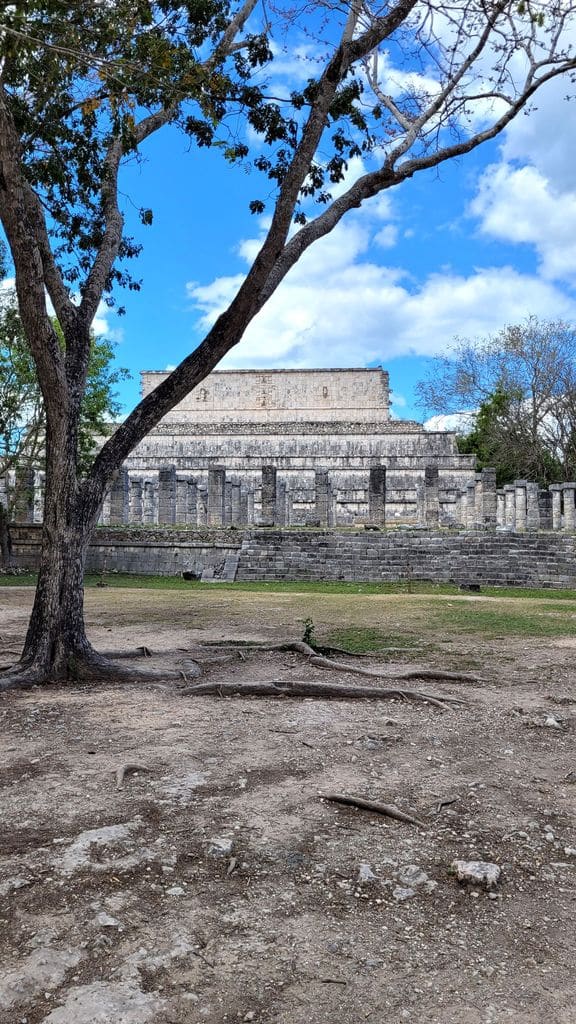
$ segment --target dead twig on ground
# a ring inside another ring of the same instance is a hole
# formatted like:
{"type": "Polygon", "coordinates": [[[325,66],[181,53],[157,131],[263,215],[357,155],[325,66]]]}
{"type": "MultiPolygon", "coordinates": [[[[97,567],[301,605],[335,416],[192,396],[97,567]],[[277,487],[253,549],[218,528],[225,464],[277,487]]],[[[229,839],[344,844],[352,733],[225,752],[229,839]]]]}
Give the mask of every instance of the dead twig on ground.
{"type": "Polygon", "coordinates": [[[357,807],[361,809],[367,810],[422,828],[426,827],[423,822],[397,808],[396,806],[347,795],[333,793],[335,794],[320,794],[322,799],[329,801],[357,807]]]}

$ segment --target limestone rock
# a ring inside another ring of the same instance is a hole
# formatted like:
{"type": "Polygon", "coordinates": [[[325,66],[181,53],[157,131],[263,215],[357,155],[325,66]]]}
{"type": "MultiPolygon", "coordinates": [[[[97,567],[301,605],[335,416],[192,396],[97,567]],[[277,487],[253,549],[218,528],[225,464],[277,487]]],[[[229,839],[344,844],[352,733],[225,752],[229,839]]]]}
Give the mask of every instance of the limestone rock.
{"type": "Polygon", "coordinates": [[[488,890],[493,890],[500,880],[501,873],[501,869],[497,864],[483,861],[467,861],[455,859],[451,865],[451,871],[455,874],[458,881],[462,883],[466,883],[480,886],[488,890]]]}

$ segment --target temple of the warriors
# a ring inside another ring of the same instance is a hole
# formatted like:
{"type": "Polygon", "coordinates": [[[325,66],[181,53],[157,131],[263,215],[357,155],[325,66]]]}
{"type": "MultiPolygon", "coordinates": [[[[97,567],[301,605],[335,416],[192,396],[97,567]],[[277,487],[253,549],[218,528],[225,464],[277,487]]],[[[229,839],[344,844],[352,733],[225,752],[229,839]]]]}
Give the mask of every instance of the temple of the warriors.
{"type": "MultiPolygon", "coordinates": [[[[417,422],[391,419],[388,372],[378,369],[252,370],[215,371],[179,405],[134,450],[106,503],[101,522],[113,524],[133,522],[198,526],[269,525],[360,525],[364,523],[402,522],[428,524],[460,520],[458,504],[474,476],[475,457],[459,455],[453,433],[425,431],[417,422]]],[[[168,375],[156,372],[142,373],[142,389],[144,396],[168,375]]]]}
{"type": "MultiPolygon", "coordinates": [[[[455,433],[425,430],[420,423],[390,418],[388,373],[380,368],[324,370],[215,371],[161,422],[131,454],[105,500],[99,525],[177,526],[191,528],[316,526],[329,528],[403,525],[432,528],[445,526],[518,532],[543,530],[576,531],[576,482],[555,484],[544,490],[535,483],[519,479],[497,491],[494,469],[475,473],[475,456],[458,454],[455,433]]],[[[0,478],[0,501],[9,508],[11,492],[13,523],[40,524],[43,510],[43,471],[26,468],[0,478]]],[[[168,375],[155,372],[142,373],[142,388],[145,395],[168,375]]]]}

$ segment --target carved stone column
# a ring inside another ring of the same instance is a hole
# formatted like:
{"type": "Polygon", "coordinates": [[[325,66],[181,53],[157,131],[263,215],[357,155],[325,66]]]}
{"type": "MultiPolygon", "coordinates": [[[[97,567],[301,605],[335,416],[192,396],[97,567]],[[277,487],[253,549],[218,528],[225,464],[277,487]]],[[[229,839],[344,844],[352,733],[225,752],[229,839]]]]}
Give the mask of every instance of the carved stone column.
{"type": "Polygon", "coordinates": [[[161,525],[174,525],[176,521],[176,472],[174,466],[160,468],[158,476],[158,523],[161,525]]]}
{"type": "Polygon", "coordinates": [[[514,482],[515,494],[515,528],[517,532],[525,532],[527,525],[527,516],[526,493],[527,482],[524,480],[517,480],[514,482]]]}
{"type": "Polygon", "coordinates": [[[551,493],[552,507],[552,530],[561,530],[562,526],[562,484],[552,484],[549,489],[551,493]]]}
{"type": "Polygon", "coordinates": [[[264,526],[272,526],[276,524],[277,484],[277,471],[275,466],[271,465],[262,465],[261,502],[261,524],[264,526]]]}
{"type": "Polygon", "coordinates": [[[576,529],[576,509],[575,502],[576,482],[565,482],[562,487],[564,511],[564,530],[571,532],[576,529]]]}
{"type": "Polygon", "coordinates": [[[223,526],[225,518],[225,493],[226,471],[224,466],[213,466],[209,469],[208,476],[208,495],[207,524],[210,526],[223,526]]]}
{"type": "Polygon", "coordinates": [[[381,525],[385,525],[386,507],[386,467],[382,465],[370,467],[369,476],[368,501],[370,522],[374,524],[381,525]]]}

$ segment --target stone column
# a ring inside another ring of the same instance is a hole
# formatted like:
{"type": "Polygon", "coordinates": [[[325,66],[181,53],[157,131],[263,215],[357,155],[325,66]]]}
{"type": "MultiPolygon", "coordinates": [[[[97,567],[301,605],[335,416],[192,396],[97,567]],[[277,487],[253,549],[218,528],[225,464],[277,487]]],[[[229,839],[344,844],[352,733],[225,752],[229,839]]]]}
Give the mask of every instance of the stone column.
{"type": "Polygon", "coordinates": [[[209,502],[208,497],[208,492],[207,488],[201,485],[197,485],[197,522],[198,526],[206,526],[208,523],[208,506],[209,502]]]}
{"type": "Polygon", "coordinates": [[[277,524],[281,526],[286,525],[286,485],[285,481],[278,481],[277,488],[277,496],[276,519],[277,524]]]}
{"type": "Polygon", "coordinates": [[[510,484],[504,487],[505,501],[505,524],[507,530],[514,530],[516,518],[515,511],[515,489],[514,485],[510,484]]]}
{"type": "Polygon", "coordinates": [[[476,524],[476,481],[471,482],[467,485],[466,492],[466,528],[472,530],[476,524]]]}
{"type": "Polygon", "coordinates": [[[224,526],[229,527],[232,523],[232,482],[226,480],[224,490],[224,526]]]}
{"type": "Polygon", "coordinates": [[[226,472],[225,467],[214,465],[209,469],[208,476],[208,495],[207,522],[208,526],[223,526],[225,519],[225,494],[226,472]]]}
{"type": "Polygon", "coordinates": [[[266,526],[272,526],[276,524],[277,504],[277,471],[275,466],[271,465],[262,465],[261,519],[261,525],[266,526]]]}
{"type": "Polygon", "coordinates": [[[496,512],[496,518],[497,528],[500,529],[504,528],[506,524],[505,515],[505,494],[503,489],[497,491],[496,498],[497,505],[496,512]]]}
{"type": "Polygon", "coordinates": [[[576,511],[575,500],[576,482],[565,482],[562,486],[563,501],[564,509],[564,531],[574,531],[576,528],[576,511]]]}
{"type": "Polygon", "coordinates": [[[241,487],[240,492],[240,498],[239,521],[241,525],[248,525],[248,493],[245,488],[241,487]]]}
{"type": "Polygon", "coordinates": [[[460,525],[466,528],[467,524],[467,489],[465,488],[459,490],[457,497],[457,505],[458,521],[460,525]]]}
{"type": "Polygon", "coordinates": [[[331,528],[335,527],[337,515],[337,491],[329,483],[328,487],[327,504],[327,526],[331,528]]]}
{"type": "Polygon", "coordinates": [[[174,466],[160,468],[158,476],[158,523],[161,525],[174,525],[176,521],[176,472],[174,466]]]}
{"type": "Polygon", "coordinates": [[[187,508],[188,480],[185,478],[177,478],[175,489],[175,501],[176,505],[175,512],[175,522],[179,525],[185,525],[187,521],[187,508]]]}
{"type": "Polygon", "coordinates": [[[241,488],[239,483],[231,483],[231,524],[236,526],[240,524],[241,517],[240,510],[240,506],[241,488]]]}
{"type": "Polygon", "coordinates": [[[329,475],[328,471],[323,469],[315,471],[315,508],[316,514],[321,526],[328,526],[329,511],[330,491],[329,475]]]}
{"type": "Polygon", "coordinates": [[[497,503],[496,470],[493,468],[484,468],[481,472],[482,504],[481,515],[481,520],[484,525],[494,528],[497,522],[497,503]]]}
{"type": "Polygon", "coordinates": [[[186,504],[186,524],[194,526],[197,525],[197,486],[195,481],[188,479],[187,481],[186,504]]]}
{"type": "Polygon", "coordinates": [[[110,494],[110,508],[109,519],[110,525],[121,525],[128,522],[129,508],[129,483],[127,471],[121,470],[118,475],[112,486],[110,494]]]}
{"type": "Polygon", "coordinates": [[[110,522],[111,495],[108,490],[104,496],[101,513],[98,521],[98,525],[108,525],[110,522]]]}
{"type": "Polygon", "coordinates": [[[36,471],[34,477],[34,489],[33,512],[33,522],[39,524],[43,523],[45,486],[45,473],[42,471],[36,471]]]}
{"type": "Polygon", "coordinates": [[[32,523],[34,512],[34,470],[30,469],[23,469],[17,468],[15,476],[15,501],[13,511],[13,516],[14,522],[21,523],[32,523]]]}
{"type": "Polygon", "coordinates": [[[142,501],[143,507],[143,520],[145,524],[151,525],[157,523],[157,502],[158,486],[156,480],[144,480],[143,495],[142,501]]]}
{"type": "Polygon", "coordinates": [[[368,501],[370,522],[376,525],[385,525],[386,491],[386,467],[382,465],[370,467],[369,476],[368,501]]]}
{"type": "Polygon", "coordinates": [[[255,520],[255,509],[254,511],[255,499],[254,492],[252,489],[247,492],[246,497],[246,521],[248,525],[253,525],[255,520]]]}
{"type": "Polygon", "coordinates": [[[287,490],[285,496],[285,526],[291,526],[293,519],[293,496],[291,491],[287,490]]]}
{"type": "Polygon", "coordinates": [[[528,482],[526,486],[526,529],[529,531],[538,531],[540,527],[539,490],[537,482],[528,482]]]}
{"type": "Polygon", "coordinates": [[[526,494],[527,481],[523,480],[514,480],[515,496],[515,528],[517,532],[525,532],[527,524],[527,517],[526,494]]]}
{"type": "Polygon", "coordinates": [[[481,473],[475,473],[474,486],[475,486],[474,497],[475,505],[474,516],[474,526],[477,527],[483,525],[483,478],[481,473]]]}
{"type": "Polygon", "coordinates": [[[9,500],[9,485],[8,478],[7,474],[0,477],[0,504],[6,509],[8,508],[9,500]]]}
{"type": "Polygon", "coordinates": [[[425,525],[425,485],[424,480],[418,480],[416,484],[416,493],[415,514],[417,525],[425,525]]]}
{"type": "Polygon", "coordinates": [[[550,530],[553,528],[552,505],[552,493],[547,489],[539,489],[538,494],[540,529],[545,530],[550,530]]]}
{"type": "Polygon", "coordinates": [[[132,523],[142,523],[143,517],[142,482],[142,480],[137,478],[130,478],[129,503],[129,521],[132,523]]]}
{"type": "Polygon", "coordinates": [[[439,472],[437,466],[427,466],[424,472],[425,502],[425,522],[427,527],[434,528],[438,526],[439,522],[439,472]]]}
{"type": "Polygon", "coordinates": [[[549,489],[551,493],[552,509],[552,530],[561,530],[562,526],[562,484],[552,484],[549,489]]]}

